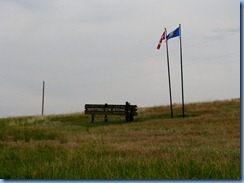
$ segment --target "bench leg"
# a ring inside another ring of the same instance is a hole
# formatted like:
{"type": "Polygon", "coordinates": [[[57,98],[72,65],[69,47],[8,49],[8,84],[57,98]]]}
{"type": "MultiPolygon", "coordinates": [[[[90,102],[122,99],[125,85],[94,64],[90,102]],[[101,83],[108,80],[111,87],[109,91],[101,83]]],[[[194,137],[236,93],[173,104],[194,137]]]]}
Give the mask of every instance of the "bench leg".
{"type": "Polygon", "coordinates": [[[91,123],[94,123],[94,114],[92,114],[91,117],[91,123]]]}
{"type": "Polygon", "coordinates": [[[104,121],[107,122],[108,122],[108,119],[106,114],[105,117],[104,121]]]}
{"type": "Polygon", "coordinates": [[[125,121],[128,122],[129,122],[129,116],[127,112],[125,116],[125,121]]]}

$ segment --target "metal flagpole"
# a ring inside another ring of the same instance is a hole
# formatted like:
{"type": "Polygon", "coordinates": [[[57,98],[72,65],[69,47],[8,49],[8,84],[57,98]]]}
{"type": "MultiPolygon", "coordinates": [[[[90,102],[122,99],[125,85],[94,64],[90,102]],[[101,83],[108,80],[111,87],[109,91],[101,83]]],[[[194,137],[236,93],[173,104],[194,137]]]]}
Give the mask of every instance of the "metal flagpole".
{"type": "MultiPolygon", "coordinates": [[[[172,101],[171,88],[170,73],[169,59],[168,46],[168,42],[166,37],[166,44],[167,58],[168,72],[169,86],[170,101],[171,114],[171,118],[173,118],[173,114],[172,101]]],[[[165,34],[167,37],[167,31],[165,27],[165,34]]]]}
{"type": "Polygon", "coordinates": [[[181,69],[181,79],[182,93],[182,107],[183,119],[185,117],[184,112],[184,95],[183,80],[183,71],[182,56],[182,39],[181,28],[181,24],[179,24],[180,36],[180,55],[181,69]]]}

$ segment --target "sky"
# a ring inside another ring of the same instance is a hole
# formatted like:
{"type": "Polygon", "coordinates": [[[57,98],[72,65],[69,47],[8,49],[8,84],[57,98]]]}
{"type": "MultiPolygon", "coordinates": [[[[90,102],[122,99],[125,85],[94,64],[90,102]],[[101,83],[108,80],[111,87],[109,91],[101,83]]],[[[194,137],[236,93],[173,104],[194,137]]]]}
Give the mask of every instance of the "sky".
{"type": "MultiPolygon", "coordinates": [[[[162,43],[161,49],[157,51],[157,44],[165,28],[168,33],[174,30],[181,24],[182,34],[182,53],[184,84],[184,95],[185,103],[199,102],[240,98],[240,1],[232,0],[128,0],[0,0],[0,90],[0,118],[14,116],[41,115],[42,87],[43,81],[45,81],[45,101],[44,114],[54,114],[84,112],[84,104],[123,104],[127,101],[139,107],[146,107],[164,105],[169,105],[169,90],[166,49],[165,42],[162,43]]],[[[168,41],[169,51],[169,56],[173,103],[181,104],[180,40],[178,36],[168,41]]]]}

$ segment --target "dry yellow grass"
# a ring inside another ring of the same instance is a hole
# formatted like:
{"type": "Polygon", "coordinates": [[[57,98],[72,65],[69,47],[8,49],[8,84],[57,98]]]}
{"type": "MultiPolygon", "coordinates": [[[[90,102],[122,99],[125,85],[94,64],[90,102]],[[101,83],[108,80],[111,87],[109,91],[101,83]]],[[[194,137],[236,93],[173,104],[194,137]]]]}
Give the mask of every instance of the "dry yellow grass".
{"type": "Polygon", "coordinates": [[[240,179],[240,99],[234,100],[187,104],[186,109],[187,117],[183,119],[180,117],[181,111],[181,105],[174,105],[174,109],[176,116],[173,120],[170,118],[168,106],[161,106],[150,108],[145,108],[139,109],[139,115],[132,124],[123,122],[123,118],[113,117],[109,117],[109,123],[105,124],[102,117],[97,117],[98,121],[93,124],[90,123],[90,117],[82,114],[39,117],[33,117],[9,119],[0,119],[0,176],[4,178],[89,178],[122,179],[126,178],[147,179],[191,179],[195,178],[202,179],[240,179]],[[37,168],[41,163],[41,169],[37,168]],[[13,168],[17,170],[13,172],[13,168]]]}

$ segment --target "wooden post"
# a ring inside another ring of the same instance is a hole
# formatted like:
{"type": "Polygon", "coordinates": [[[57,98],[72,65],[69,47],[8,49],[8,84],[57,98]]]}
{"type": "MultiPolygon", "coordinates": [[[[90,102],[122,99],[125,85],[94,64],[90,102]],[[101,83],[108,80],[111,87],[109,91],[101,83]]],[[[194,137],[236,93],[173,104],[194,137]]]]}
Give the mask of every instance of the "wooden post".
{"type": "Polygon", "coordinates": [[[42,96],[42,113],[40,114],[44,115],[44,97],[45,85],[45,81],[43,81],[43,85],[42,96]]]}
{"type": "Polygon", "coordinates": [[[125,109],[125,116],[126,122],[130,122],[131,120],[131,107],[129,102],[126,102],[125,109]]]}
{"type": "Polygon", "coordinates": [[[129,106],[129,102],[126,101],[125,108],[125,119],[127,123],[129,120],[129,111],[128,110],[129,106]]]}
{"type": "MultiPolygon", "coordinates": [[[[104,118],[105,123],[108,122],[107,114],[105,114],[105,120],[104,118]]],[[[107,103],[105,103],[105,110],[106,112],[107,104],[107,103]]]]}

